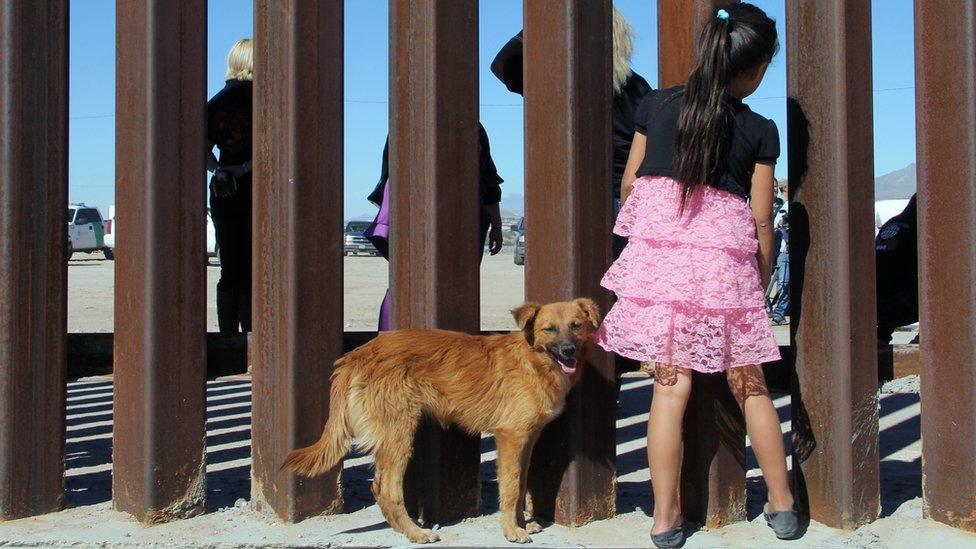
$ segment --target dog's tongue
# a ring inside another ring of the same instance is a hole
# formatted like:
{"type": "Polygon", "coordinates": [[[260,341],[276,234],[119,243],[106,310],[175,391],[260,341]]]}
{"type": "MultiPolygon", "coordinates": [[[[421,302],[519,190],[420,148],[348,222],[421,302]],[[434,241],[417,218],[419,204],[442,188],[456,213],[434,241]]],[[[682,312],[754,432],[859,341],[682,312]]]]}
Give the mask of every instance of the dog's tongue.
{"type": "Polygon", "coordinates": [[[557,361],[559,364],[563,372],[568,375],[572,375],[576,370],[576,359],[571,359],[567,361],[560,361],[562,360],[557,361]]]}

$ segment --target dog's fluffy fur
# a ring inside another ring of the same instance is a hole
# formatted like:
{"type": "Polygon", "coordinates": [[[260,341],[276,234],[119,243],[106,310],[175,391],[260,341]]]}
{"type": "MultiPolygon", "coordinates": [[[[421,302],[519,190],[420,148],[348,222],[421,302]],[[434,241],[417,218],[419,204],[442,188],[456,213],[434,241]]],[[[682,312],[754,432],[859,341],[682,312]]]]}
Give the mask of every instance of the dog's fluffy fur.
{"type": "Polygon", "coordinates": [[[471,433],[492,432],[497,442],[501,522],[508,541],[530,542],[529,533],[539,530],[525,504],[527,470],[533,446],[542,428],[561,413],[567,395],[579,374],[575,364],[582,364],[581,353],[599,323],[599,313],[593,301],[583,298],[544,306],[529,302],[512,312],[521,331],[489,336],[477,336],[442,330],[410,330],[386,332],[336,361],[332,377],[329,418],[318,443],[290,452],[283,465],[304,476],[320,475],[341,464],[354,439],[358,447],[374,456],[376,470],[372,490],[388,524],[415,543],[438,541],[436,534],[418,527],[408,516],[403,499],[403,479],[418,422],[425,413],[444,426],[455,425],[471,433]]]}

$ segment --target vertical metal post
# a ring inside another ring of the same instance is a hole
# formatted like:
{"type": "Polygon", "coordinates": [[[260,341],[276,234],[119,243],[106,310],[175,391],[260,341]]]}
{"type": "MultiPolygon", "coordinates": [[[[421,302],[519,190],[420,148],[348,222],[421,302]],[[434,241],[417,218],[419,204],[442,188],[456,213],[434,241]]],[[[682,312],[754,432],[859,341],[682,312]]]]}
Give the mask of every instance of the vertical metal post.
{"type": "Polygon", "coordinates": [[[289,522],[342,510],[340,470],[309,480],[279,469],[287,452],[317,441],[328,416],[329,379],[333,362],[342,354],[343,264],[341,233],[343,218],[343,6],[342,0],[256,0],[255,5],[254,200],[253,235],[254,279],[252,445],[252,502],[289,522]]]}
{"type": "Polygon", "coordinates": [[[30,2],[0,1],[0,141],[0,257],[0,520],[14,519],[59,510],[64,496],[64,439],[67,285],[65,217],[67,201],[68,20],[68,2],[64,0],[30,2]]]}
{"type": "MultiPolygon", "coordinates": [[[[560,0],[524,3],[525,77],[525,178],[527,239],[526,298],[544,303],[584,296],[595,298],[605,312],[609,294],[598,285],[610,262],[612,198],[611,185],[611,4],[609,0],[560,0]]],[[[537,516],[553,516],[558,523],[576,525],[613,516],[616,501],[614,407],[615,383],[612,357],[593,347],[582,379],[570,395],[563,415],[544,430],[533,455],[529,484],[537,516]]]]}
{"type": "Polygon", "coordinates": [[[746,519],[745,452],[745,422],[740,408],[729,388],[725,375],[705,374],[694,372],[692,389],[684,419],[682,468],[680,494],[681,507],[686,518],[713,529],[746,519]]]}
{"type": "Polygon", "coordinates": [[[973,375],[976,362],[976,263],[976,115],[976,4],[951,0],[915,0],[916,94],[918,169],[919,243],[922,361],[922,451],[924,508],[928,517],[962,529],[976,532],[976,462],[972,459],[976,452],[976,380],[973,375]]]}
{"type": "Polygon", "coordinates": [[[115,387],[113,447],[113,496],[115,509],[128,512],[144,523],[157,523],[195,515],[204,510],[205,332],[205,273],[200,261],[204,243],[205,182],[204,119],[206,96],[206,31],[207,9],[205,0],[117,0],[116,189],[120,230],[117,241],[114,357],[115,387]],[[180,238],[174,238],[173,227],[180,227],[180,238]]]}
{"type": "Polygon", "coordinates": [[[854,528],[877,518],[879,510],[878,407],[873,209],[874,197],[872,115],[871,7],[869,0],[798,0],[787,3],[787,68],[789,143],[790,219],[790,246],[794,307],[791,313],[796,353],[796,381],[793,387],[794,470],[798,491],[798,505],[814,519],[834,528],[854,528]]]}
{"type": "MultiPolygon", "coordinates": [[[[480,329],[479,263],[478,74],[478,0],[454,0],[450,2],[390,0],[390,148],[392,216],[390,281],[395,328],[443,328],[475,333],[480,329]]],[[[420,429],[406,483],[407,505],[427,522],[444,522],[478,514],[480,506],[479,438],[453,430],[442,431],[429,422],[420,429]]]]}
{"type": "MultiPolygon", "coordinates": [[[[686,518],[713,528],[746,519],[745,460],[745,424],[740,410],[728,387],[725,376],[697,374],[693,376],[693,388],[684,422],[683,440],[684,446],[681,486],[681,505],[686,518]]],[[[658,0],[659,87],[663,88],[685,83],[695,61],[695,45],[701,24],[714,16],[719,7],[731,4],[737,0],[658,0]]]]}
{"type": "Polygon", "coordinates": [[[658,46],[659,88],[665,88],[685,83],[694,64],[695,44],[702,22],[714,16],[719,7],[735,3],[739,0],[658,0],[658,46]]]}

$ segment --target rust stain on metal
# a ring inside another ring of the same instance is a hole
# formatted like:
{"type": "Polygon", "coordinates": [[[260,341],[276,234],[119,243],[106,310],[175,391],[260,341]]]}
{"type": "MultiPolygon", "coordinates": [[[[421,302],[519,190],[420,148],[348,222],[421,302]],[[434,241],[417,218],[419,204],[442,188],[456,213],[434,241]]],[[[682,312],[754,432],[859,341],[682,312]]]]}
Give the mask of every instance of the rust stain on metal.
{"type": "MultiPolygon", "coordinates": [[[[390,81],[391,253],[390,283],[393,325],[398,328],[444,328],[476,333],[480,330],[479,257],[478,64],[478,4],[476,0],[453,0],[449,2],[423,2],[396,0],[390,1],[390,81]]],[[[407,507],[412,513],[432,522],[449,522],[480,513],[479,437],[437,428],[432,422],[421,426],[415,441],[415,453],[405,478],[407,507]]]]}
{"type": "Polygon", "coordinates": [[[685,83],[694,64],[694,50],[698,32],[703,21],[714,16],[719,7],[735,3],[739,0],[657,0],[658,8],[658,45],[659,89],[685,83]]]}
{"type": "Polygon", "coordinates": [[[198,471],[192,477],[185,494],[171,502],[167,507],[160,509],[150,509],[146,511],[143,522],[148,525],[152,525],[166,523],[176,519],[190,518],[202,514],[205,508],[206,487],[205,456],[200,457],[198,471]]]}
{"type": "Polygon", "coordinates": [[[796,381],[793,388],[794,470],[806,491],[798,494],[798,506],[807,507],[811,517],[832,527],[850,529],[877,519],[879,512],[877,365],[873,223],[873,166],[870,4],[868,0],[819,1],[798,0],[787,4],[787,46],[789,150],[789,177],[792,202],[790,246],[794,300],[792,319],[796,361],[796,381]]]}
{"type": "MultiPolygon", "coordinates": [[[[611,149],[611,4],[609,0],[561,0],[553,2],[524,2],[526,240],[532,244],[526,249],[526,298],[544,303],[584,296],[595,298],[605,312],[610,295],[598,285],[610,262],[612,204],[611,149]]],[[[568,397],[565,412],[545,429],[533,454],[528,481],[538,515],[554,517],[561,524],[578,525],[590,520],[608,518],[615,514],[615,391],[613,358],[594,346],[578,387],[568,397]]]]}
{"type": "Polygon", "coordinates": [[[4,215],[0,228],[0,520],[15,519],[60,510],[64,495],[64,467],[67,280],[65,222],[67,200],[68,8],[66,0],[45,0],[34,2],[0,2],[0,64],[4,68],[0,84],[0,207],[4,215]]]}
{"type": "Polygon", "coordinates": [[[253,267],[253,332],[247,354],[252,373],[252,498],[255,506],[288,522],[341,510],[342,496],[338,470],[312,480],[279,469],[287,452],[317,441],[328,416],[329,377],[333,363],[343,351],[342,238],[340,231],[326,231],[324,237],[308,238],[325,228],[343,226],[343,1],[259,0],[255,2],[254,160],[253,267]]]}
{"type": "Polygon", "coordinates": [[[205,313],[206,279],[199,260],[204,241],[205,194],[200,182],[205,172],[204,143],[206,76],[206,2],[202,0],[118,2],[116,36],[117,65],[116,188],[119,224],[127,228],[117,238],[114,362],[113,500],[115,509],[128,512],[144,523],[191,516],[203,510],[203,497],[199,497],[205,448],[205,386],[206,342],[205,313]],[[173,238],[173,226],[181,227],[181,238],[173,238]]]}
{"type": "Polygon", "coordinates": [[[976,408],[976,378],[972,375],[976,357],[976,266],[973,261],[976,249],[976,69],[976,3],[950,0],[915,0],[917,158],[918,166],[920,339],[923,346],[921,373],[921,415],[923,490],[927,517],[967,530],[976,532],[976,424],[973,412],[976,408]]]}
{"type": "Polygon", "coordinates": [[[745,426],[742,414],[724,376],[694,373],[692,394],[685,414],[683,435],[684,447],[681,481],[681,504],[684,515],[690,520],[714,528],[746,519],[745,508],[746,499],[745,480],[745,426]]]}

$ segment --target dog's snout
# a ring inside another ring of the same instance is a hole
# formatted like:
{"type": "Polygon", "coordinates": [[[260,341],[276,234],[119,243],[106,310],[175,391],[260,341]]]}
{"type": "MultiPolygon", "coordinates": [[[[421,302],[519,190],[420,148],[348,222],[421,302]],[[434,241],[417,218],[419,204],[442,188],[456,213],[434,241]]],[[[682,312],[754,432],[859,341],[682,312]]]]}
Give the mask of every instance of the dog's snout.
{"type": "Polygon", "coordinates": [[[572,343],[562,343],[559,348],[559,353],[563,359],[567,359],[572,358],[575,354],[577,350],[577,346],[572,343]]]}

